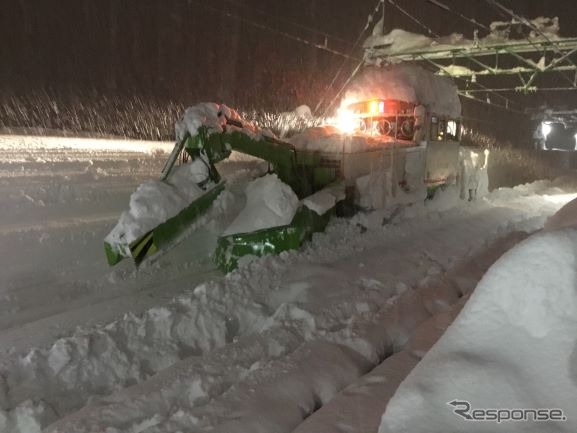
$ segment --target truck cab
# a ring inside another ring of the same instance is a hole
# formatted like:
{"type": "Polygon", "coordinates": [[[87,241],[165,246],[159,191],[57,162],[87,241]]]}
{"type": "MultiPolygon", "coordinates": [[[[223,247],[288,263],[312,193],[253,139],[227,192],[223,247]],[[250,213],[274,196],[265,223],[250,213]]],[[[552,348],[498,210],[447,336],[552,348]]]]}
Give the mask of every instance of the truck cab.
{"type": "MultiPolygon", "coordinates": [[[[429,188],[434,188],[441,185],[454,183],[457,179],[459,167],[459,152],[461,133],[461,119],[442,116],[429,112],[425,106],[410,102],[393,99],[373,99],[352,103],[346,108],[354,118],[355,134],[369,135],[373,138],[383,142],[384,146],[388,145],[395,148],[414,147],[420,148],[424,155],[423,182],[429,188]]],[[[405,179],[398,179],[401,185],[408,183],[405,179]]]]}

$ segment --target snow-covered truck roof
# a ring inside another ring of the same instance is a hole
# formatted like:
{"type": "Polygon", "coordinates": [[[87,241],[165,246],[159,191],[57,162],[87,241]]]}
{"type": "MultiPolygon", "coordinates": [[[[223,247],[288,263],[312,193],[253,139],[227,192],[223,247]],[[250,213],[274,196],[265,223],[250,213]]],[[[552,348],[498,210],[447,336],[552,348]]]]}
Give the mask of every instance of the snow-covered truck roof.
{"type": "Polygon", "coordinates": [[[398,100],[425,106],[429,112],[442,116],[457,117],[461,116],[461,105],[458,95],[456,86],[450,78],[437,75],[415,64],[400,64],[381,67],[371,66],[366,67],[355,79],[347,89],[342,104],[349,105],[356,102],[375,99],[398,100]]]}

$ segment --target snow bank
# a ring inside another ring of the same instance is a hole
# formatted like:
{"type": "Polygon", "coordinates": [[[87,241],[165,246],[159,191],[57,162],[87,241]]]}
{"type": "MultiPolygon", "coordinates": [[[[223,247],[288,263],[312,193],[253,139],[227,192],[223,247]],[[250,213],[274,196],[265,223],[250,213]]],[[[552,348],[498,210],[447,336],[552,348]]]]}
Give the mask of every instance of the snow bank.
{"type": "Polygon", "coordinates": [[[573,227],[577,227],[577,198],[572,200],[561,208],[561,209],[547,220],[544,227],[545,230],[557,230],[565,228],[573,227]]]}
{"type": "Polygon", "coordinates": [[[575,349],[577,342],[577,230],[568,229],[561,231],[537,234],[520,244],[500,259],[486,274],[454,323],[402,384],[389,404],[381,422],[379,433],[394,432],[500,431],[515,432],[538,431],[577,431],[577,420],[574,416],[574,403],[577,399],[577,373],[575,369],[575,349]],[[472,423],[453,413],[453,407],[446,403],[457,400],[470,402],[472,409],[501,408],[560,408],[568,418],[566,422],[531,423],[506,421],[499,424],[490,421],[472,423]]]}
{"type": "Polygon", "coordinates": [[[377,98],[388,99],[395,99],[424,105],[430,112],[451,117],[459,117],[461,113],[461,104],[457,92],[457,88],[451,79],[433,74],[419,66],[407,64],[391,65],[383,68],[371,67],[365,69],[353,82],[346,91],[343,104],[348,105],[354,102],[377,98]]]}
{"type": "Polygon", "coordinates": [[[204,161],[198,159],[190,163],[176,167],[166,182],[153,180],[142,183],[131,196],[129,210],[122,213],[118,223],[104,240],[112,245],[125,245],[129,244],[167,220],[175,216],[185,208],[193,201],[202,195],[205,191],[196,184],[208,179],[208,167],[204,161]]]}
{"type": "Polygon", "coordinates": [[[272,174],[256,179],[248,185],[246,191],[247,199],[247,203],[245,207],[224,233],[224,236],[241,233],[245,233],[268,228],[286,225],[291,222],[297,210],[299,203],[298,198],[289,186],[285,184],[278,178],[276,174],[272,174]]]}
{"type": "Polygon", "coordinates": [[[151,154],[158,151],[170,153],[175,144],[170,142],[135,140],[115,138],[96,138],[74,137],[47,136],[35,135],[8,135],[0,134],[0,150],[16,150],[20,151],[25,150],[33,151],[44,150],[79,150],[87,152],[117,152],[122,151],[138,153],[146,153],[151,154]]]}

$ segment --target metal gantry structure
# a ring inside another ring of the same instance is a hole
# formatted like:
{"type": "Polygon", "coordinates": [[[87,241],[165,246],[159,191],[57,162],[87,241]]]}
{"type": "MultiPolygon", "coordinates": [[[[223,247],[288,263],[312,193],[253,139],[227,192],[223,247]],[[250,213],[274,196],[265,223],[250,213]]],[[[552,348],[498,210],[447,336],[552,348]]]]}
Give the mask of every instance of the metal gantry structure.
{"type": "Polygon", "coordinates": [[[509,99],[501,94],[505,92],[518,92],[527,93],[539,90],[549,91],[558,90],[577,90],[577,66],[572,58],[577,52],[577,38],[557,38],[529,37],[525,40],[474,41],[460,45],[445,45],[433,39],[429,46],[416,49],[392,50],[386,46],[367,47],[366,61],[371,64],[410,62],[426,62],[440,74],[447,75],[455,79],[459,86],[462,96],[479,99],[479,93],[487,98],[493,95],[507,108],[511,108],[509,99]],[[559,73],[567,83],[564,87],[549,87],[540,89],[536,83],[536,77],[546,73],[559,73]],[[511,87],[489,87],[483,84],[481,78],[489,76],[505,76],[517,77],[518,85],[511,87]]]}
{"type": "MultiPolygon", "coordinates": [[[[556,19],[528,20],[502,5],[496,0],[486,0],[489,4],[497,9],[503,14],[510,17],[510,21],[492,23],[489,27],[463,16],[437,0],[427,0],[437,6],[460,16],[477,25],[472,39],[463,38],[462,35],[451,35],[446,37],[417,35],[405,32],[371,37],[365,43],[365,61],[369,64],[391,64],[403,62],[420,62],[426,64],[438,73],[452,77],[459,87],[459,91],[462,96],[515,111],[521,111],[519,104],[506,95],[515,92],[525,94],[540,91],[564,91],[577,90],[577,37],[566,38],[558,35],[559,27],[556,19]],[[548,86],[539,86],[537,78],[545,74],[557,74],[564,85],[548,86]],[[515,79],[506,81],[512,85],[493,86],[489,77],[506,76],[515,79]],[[488,32],[486,36],[478,38],[479,29],[488,32]]],[[[387,0],[392,6],[397,6],[393,0],[387,0]]]]}

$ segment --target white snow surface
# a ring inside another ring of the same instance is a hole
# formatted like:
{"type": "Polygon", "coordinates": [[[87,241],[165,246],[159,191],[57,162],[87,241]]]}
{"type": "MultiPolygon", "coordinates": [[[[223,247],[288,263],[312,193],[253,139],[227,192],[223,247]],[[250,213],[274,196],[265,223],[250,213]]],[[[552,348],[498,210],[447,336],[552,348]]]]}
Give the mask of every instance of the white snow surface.
{"type": "Polygon", "coordinates": [[[459,315],[447,331],[401,385],[383,415],[379,433],[470,431],[483,432],[525,432],[529,431],[572,432],[577,429],[574,403],[577,399],[577,371],[575,367],[575,350],[577,343],[577,229],[566,229],[535,235],[511,250],[488,271],[459,315]],[[473,423],[455,415],[447,403],[456,399],[470,402],[473,408],[513,408],[522,409],[561,408],[568,418],[566,422],[531,423],[510,421],[498,424],[494,422],[473,423]]]}
{"type": "MultiPolygon", "coordinates": [[[[218,165],[228,185],[213,207],[201,229],[188,234],[180,245],[135,271],[128,262],[108,269],[102,251],[102,242],[137,185],[159,173],[166,158],[148,154],[17,149],[3,152],[0,161],[0,227],[2,272],[0,278],[0,429],[12,433],[59,432],[138,433],[232,431],[243,432],[307,431],[303,419],[313,420],[318,408],[328,407],[341,390],[407,344],[416,328],[424,325],[433,313],[447,311],[464,293],[473,288],[483,271],[473,267],[444,285],[440,284],[464,260],[486,250],[493,241],[518,230],[531,231],[542,227],[545,219],[574,197],[577,185],[573,180],[546,181],[495,191],[472,202],[454,201],[452,206],[437,206],[439,199],[400,207],[397,212],[360,213],[351,219],[334,219],[324,233],[318,234],[300,250],[261,258],[225,276],[216,272],[209,258],[218,237],[231,222],[231,215],[242,209],[247,182],[266,172],[267,164],[240,159],[218,165]]],[[[357,387],[356,395],[378,402],[402,377],[390,378],[385,367],[357,387]],[[384,394],[374,395],[377,383],[384,387],[384,394]]],[[[425,350],[412,344],[399,361],[407,370],[425,350]]],[[[349,424],[334,424],[328,431],[354,432],[360,424],[353,405],[349,424]]]]}
{"type": "MultiPolygon", "coordinates": [[[[167,220],[175,216],[206,191],[196,184],[208,179],[208,165],[200,158],[195,161],[177,166],[166,181],[150,180],[140,185],[130,198],[129,210],[122,213],[117,224],[104,240],[109,243],[120,248],[129,244],[167,220]]],[[[215,185],[209,182],[208,187],[215,185]]]]}
{"type": "Polygon", "coordinates": [[[411,64],[401,64],[382,67],[367,67],[356,77],[347,89],[343,100],[346,105],[358,101],[370,100],[375,98],[394,99],[424,105],[429,111],[438,115],[445,115],[451,117],[459,117],[461,113],[461,104],[457,92],[457,88],[450,78],[437,75],[417,65],[411,64]]]}
{"type": "Polygon", "coordinates": [[[346,195],[345,192],[344,184],[339,184],[329,187],[327,187],[303,199],[303,205],[314,211],[319,215],[323,215],[335,206],[337,202],[344,199],[346,195]]]}
{"type": "Polygon", "coordinates": [[[175,145],[171,142],[149,141],[112,138],[59,137],[53,136],[14,135],[0,134],[0,150],[16,150],[21,151],[26,150],[30,151],[45,150],[63,150],[61,149],[101,152],[117,152],[122,151],[140,153],[151,153],[159,151],[169,153],[175,145]]]}
{"type": "Polygon", "coordinates": [[[270,174],[262,177],[251,182],[246,189],[246,206],[225,231],[223,235],[229,235],[250,232],[290,224],[297,210],[299,203],[298,198],[289,186],[285,184],[278,178],[276,174],[270,174]]]}

